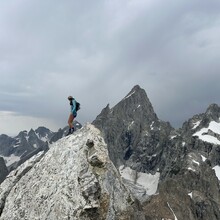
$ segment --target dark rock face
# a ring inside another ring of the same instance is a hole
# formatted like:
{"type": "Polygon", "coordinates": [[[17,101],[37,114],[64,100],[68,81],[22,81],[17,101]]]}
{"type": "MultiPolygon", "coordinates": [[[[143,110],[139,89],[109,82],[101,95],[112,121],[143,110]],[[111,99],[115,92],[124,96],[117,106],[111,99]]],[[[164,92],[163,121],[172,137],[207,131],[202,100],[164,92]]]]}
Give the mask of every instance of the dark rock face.
{"type": "Polygon", "coordinates": [[[15,140],[13,139],[15,138],[12,138],[4,134],[3,134],[1,135],[0,136],[0,155],[6,155],[4,156],[10,155],[12,150],[9,148],[8,148],[4,146],[8,146],[12,145],[15,140]]]}
{"type": "Polygon", "coordinates": [[[168,203],[173,209],[177,219],[211,219],[219,219],[220,217],[219,207],[220,205],[219,183],[215,173],[207,163],[202,163],[202,161],[199,157],[197,153],[190,153],[185,159],[186,161],[184,162],[180,172],[176,175],[172,175],[172,177],[168,177],[164,180],[160,182],[159,189],[159,193],[151,198],[148,202],[143,205],[145,211],[149,217],[149,219],[155,219],[155,215],[159,219],[165,216],[164,215],[164,211],[159,212],[155,214],[151,211],[155,204],[156,203],[161,210],[166,210],[168,214],[164,217],[170,218],[171,218],[172,214],[171,210],[169,210],[168,203]],[[194,168],[191,160],[198,161],[201,165],[194,164],[194,168]]]}
{"type": "Polygon", "coordinates": [[[183,124],[182,128],[177,130],[171,127],[169,123],[159,120],[144,90],[137,86],[135,86],[128,95],[115,106],[110,109],[108,104],[92,123],[101,130],[108,146],[109,155],[111,159],[117,167],[122,165],[131,167],[133,170],[150,173],[160,172],[160,180],[157,195],[153,195],[148,201],[142,204],[142,208],[145,214],[146,219],[176,219],[188,219],[215,220],[220,219],[220,194],[219,181],[212,167],[220,164],[220,108],[216,103],[209,106],[205,113],[194,116],[183,124]]]}
{"type": "Polygon", "coordinates": [[[111,159],[117,167],[123,164],[126,164],[139,171],[149,171],[154,172],[160,167],[159,159],[162,154],[170,133],[173,129],[170,124],[159,120],[153,109],[152,105],[149,100],[144,90],[137,86],[136,85],[124,99],[111,109],[107,106],[93,122],[94,125],[102,131],[106,141],[109,146],[109,153],[111,159]]]}
{"type": "Polygon", "coordinates": [[[6,166],[3,158],[1,156],[0,158],[0,183],[2,183],[8,174],[8,170],[6,166]]]}

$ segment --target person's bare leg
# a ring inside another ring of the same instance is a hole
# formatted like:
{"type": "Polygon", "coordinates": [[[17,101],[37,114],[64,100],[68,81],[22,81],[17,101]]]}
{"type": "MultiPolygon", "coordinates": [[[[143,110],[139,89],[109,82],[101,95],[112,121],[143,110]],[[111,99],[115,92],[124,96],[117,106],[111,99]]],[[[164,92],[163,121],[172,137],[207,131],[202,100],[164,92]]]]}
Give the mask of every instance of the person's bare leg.
{"type": "Polygon", "coordinates": [[[73,118],[74,120],[73,114],[70,114],[68,121],[69,127],[71,130],[73,127],[73,118]]]}

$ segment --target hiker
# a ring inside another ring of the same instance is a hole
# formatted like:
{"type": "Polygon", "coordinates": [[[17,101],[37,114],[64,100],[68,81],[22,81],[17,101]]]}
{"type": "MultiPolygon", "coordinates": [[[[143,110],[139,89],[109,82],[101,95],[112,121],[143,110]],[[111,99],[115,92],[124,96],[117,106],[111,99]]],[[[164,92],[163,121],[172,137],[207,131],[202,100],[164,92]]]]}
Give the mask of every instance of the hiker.
{"type": "Polygon", "coordinates": [[[72,134],[74,131],[73,121],[74,119],[77,115],[76,104],[76,100],[71,96],[69,96],[68,99],[70,102],[71,109],[68,121],[69,129],[69,131],[67,135],[72,134]]]}

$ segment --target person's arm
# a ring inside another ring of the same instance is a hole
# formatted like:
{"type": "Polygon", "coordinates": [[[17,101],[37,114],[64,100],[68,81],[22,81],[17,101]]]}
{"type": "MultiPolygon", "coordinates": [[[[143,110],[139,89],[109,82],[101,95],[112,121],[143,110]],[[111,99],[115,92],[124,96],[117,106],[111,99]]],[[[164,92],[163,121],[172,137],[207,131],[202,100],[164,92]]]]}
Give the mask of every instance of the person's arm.
{"type": "Polygon", "coordinates": [[[72,106],[72,111],[75,112],[76,110],[76,102],[74,98],[72,101],[73,105],[72,106]]]}
{"type": "Polygon", "coordinates": [[[72,112],[74,116],[75,118],[77,114],[76,109],[76,102],[74,98],[72,101],[73,106],[72,104],[72,112]]]}

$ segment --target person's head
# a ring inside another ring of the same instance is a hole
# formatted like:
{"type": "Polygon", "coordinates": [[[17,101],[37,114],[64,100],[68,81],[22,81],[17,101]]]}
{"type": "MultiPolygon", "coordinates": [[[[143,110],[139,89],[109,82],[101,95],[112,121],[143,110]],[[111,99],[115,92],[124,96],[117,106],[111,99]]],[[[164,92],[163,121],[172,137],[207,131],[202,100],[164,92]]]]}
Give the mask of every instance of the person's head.
{"type": "Polygon", "coordinates": [[[69,101],[73,100],[73,98],[74,97],[70,96],[68,98],[69,101]]]}

